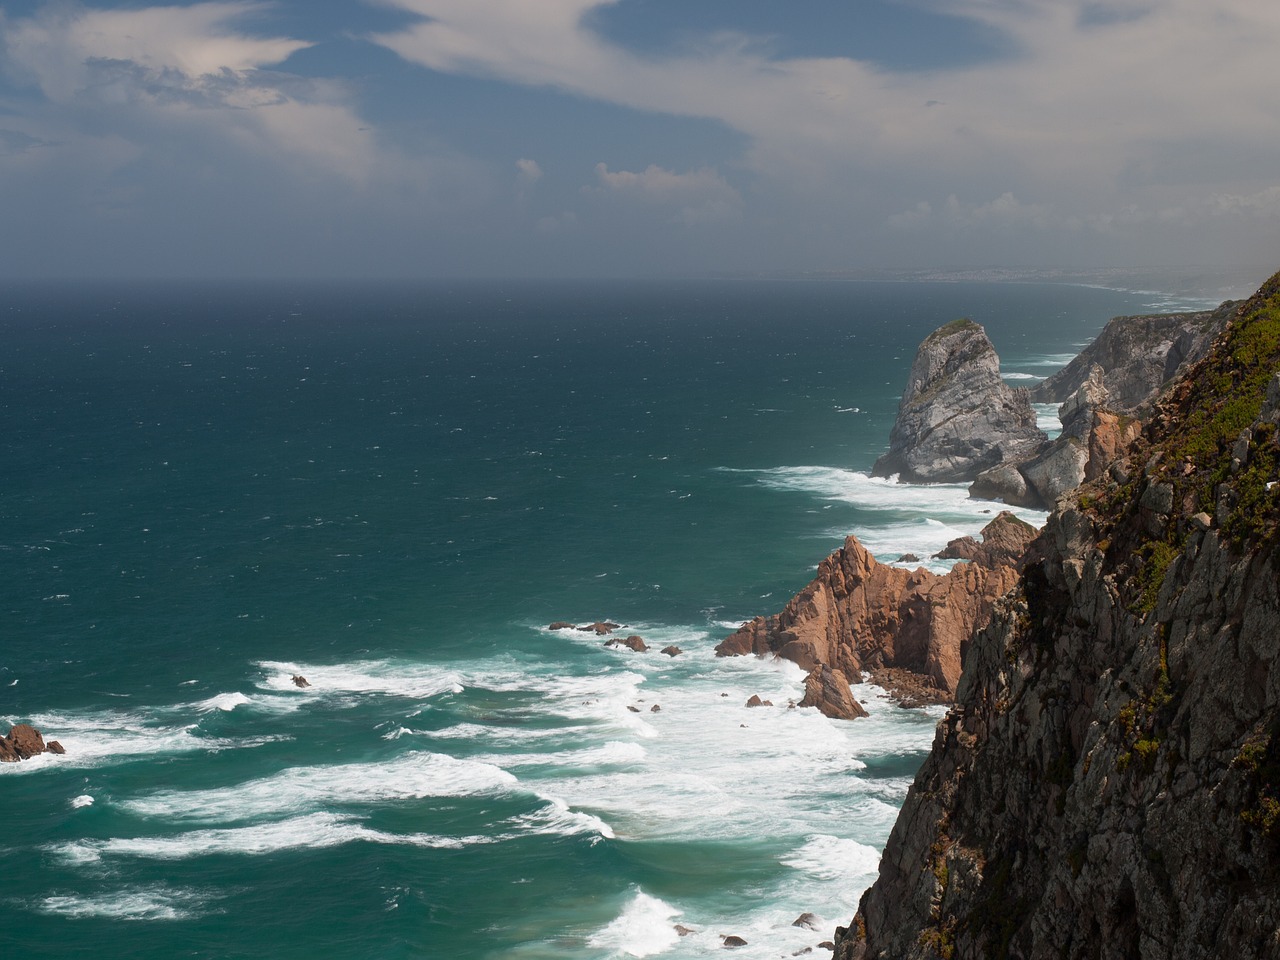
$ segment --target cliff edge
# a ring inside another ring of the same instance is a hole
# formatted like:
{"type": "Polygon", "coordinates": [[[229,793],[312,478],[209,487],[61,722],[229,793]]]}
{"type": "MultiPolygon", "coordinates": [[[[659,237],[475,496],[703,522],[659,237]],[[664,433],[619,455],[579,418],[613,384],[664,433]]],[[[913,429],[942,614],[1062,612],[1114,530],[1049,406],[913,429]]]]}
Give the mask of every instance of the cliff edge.
{"type": "Polygon", "coordinates": [[[1280,432],[1280,279],[1280,273],[1235,310],[1210,349],[1165,396],[1129,456],[1064,500],[1033,545],[1022,576],[971,643],[955,707],[939,725],[931,753],[916,778],[882,857],[878,880],[864,895],[850,927],[837,929],[836,960],[863,958],[1247,958],[1280,956],[1280,432]]]}

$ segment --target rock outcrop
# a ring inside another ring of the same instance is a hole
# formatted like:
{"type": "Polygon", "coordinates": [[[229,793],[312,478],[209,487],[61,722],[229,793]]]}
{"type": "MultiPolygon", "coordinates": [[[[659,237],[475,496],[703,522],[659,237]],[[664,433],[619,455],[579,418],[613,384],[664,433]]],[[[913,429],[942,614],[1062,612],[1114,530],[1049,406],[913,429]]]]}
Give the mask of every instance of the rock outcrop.
{"type": "Polygon", "coordinates": [[[1052,509],[1059,497],[1086,481],[1094,479],[1135,441],[1142,428],[1135,416],[1145,415],[1169,382],[1190,363],[1200,359],[1236,305],[1228,302],[1213,311],[1113,318],[1095,340],[1068,365],[1032,390],[1032,400],[1060,403],[1061,434],[1027,460],[1008,461],[981,473],[970,487],[970,496],[1024,506],[1052,509]]]}
{"type": "Polygon", "coordinates": [[[1280,956],[1280,442],[1280,273],[1234,314],[1206,357],[1165,395],[1141,439],[1125,459],[1063,501],[1028,554],[1025,572],[971,643],[955,707],[943,721],[889,839],[875,884],[865,893],[851,925],[837,930],[836,959],[1006,958],[1255,958],[1280,956]]]}
{"type": "Polygon", "coordinates": [[[46,744],[40,731],[28,724],[14,724],[6,736],[0,739],[0,762],[15,762],[32,758],[47,751],[57,754],[64,754],[65,750],[58,741],[50,741],[46,744]]]}
{"type": "Polygon", "coordinates": [[[755,618],[716,646],[717,655],[776,655],[795,662],[808,671],[822,664],[842,674],[846,681],[858,682],[864,670],[896,687],[893,670],[911,673],[912,701],[950,702],[954,695],[969,636],[988,621],[994,601],[1016,583],[1019,558],[1037,531],[1011,514],[1003,511],[982,530],[983,540],[969,563],[959,563],[945,575],[881,564],[853,537],[819,565],[816,577],[776,615],[755,618]]]}
{"type": "Polygon", "coordinates": [[[852,720],[867,716],[867,712],[856,699],[844,674],[833,669],[825,664],[817,664],[805,679],[805,694],[798,707],[815,707],[826,716],[835,719],[852,720]]]}
{"type": "Polygon", "coordinates": [[[1001,379],[998,357],[982,326],[970,320],[959,320],[943,326],[926,338],[918,348],[890,437],[890,450],[876,461],[872,473],[883,478],[897,474],[905,482],[957,482],[974,480],[980,473],[1004,462],[1027,460],[1048,440],[1038,426],[1026,389],[1012,388],[1001,379]]]}
{"type": "Polygon", "coordinates": [[[1065,403],[1087,382],[1096,376],[1106,395],[1108,407],[1113,411],[1132,414],[1147,406],[1182,369],[1204,356],[1217,333],[1238,304],[1227,301],[1214,310],[1172,314],[1116,317],[1109,321],[1099,336],[1065,367],[1030,390],[1034,402],[1065,403]]]}

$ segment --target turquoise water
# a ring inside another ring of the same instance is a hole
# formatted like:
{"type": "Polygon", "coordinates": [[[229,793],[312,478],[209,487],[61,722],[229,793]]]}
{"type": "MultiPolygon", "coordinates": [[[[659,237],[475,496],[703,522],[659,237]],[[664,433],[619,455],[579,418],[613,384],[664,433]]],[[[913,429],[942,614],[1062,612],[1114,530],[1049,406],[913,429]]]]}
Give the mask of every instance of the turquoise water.
{"type": "Polygon", "coordinates": [[[746,617],[777,610],[850,531],[888,561],[907,551],[924,555],[988,520],[991,505],[965,500],[963,487],[908,488],[864,475],[884,445],[916,343],[937,325],[966,314],[986,325],[1012,382],[1031,382],[1059,367],[1113,315],[1149,308],[1150,294],[1049,285],[707,282],[382,285],[19,286],[0,289],[1,584],[7,641],[0,657],[0,722],[32,721],[68,752],[0,768],[5,957],[701,957],[720,949],[720,934],[747,938],[742,957],[770,957],[815,945],[851,915],[940,714],[897,709],[862,686],[872,717],[847,724],[783,706],[800,693],[802,674],[789,664],[714,659],[712,647],[746,617]],[[594,633],[546,630],[550,621],[609,619],[646,638],[648,655],[604,647],[594,633]],[[819,933],[789,925],[804,910],[820,916],[819,933]],[[747,710],[753,692],[780,706],[747,710]]]}

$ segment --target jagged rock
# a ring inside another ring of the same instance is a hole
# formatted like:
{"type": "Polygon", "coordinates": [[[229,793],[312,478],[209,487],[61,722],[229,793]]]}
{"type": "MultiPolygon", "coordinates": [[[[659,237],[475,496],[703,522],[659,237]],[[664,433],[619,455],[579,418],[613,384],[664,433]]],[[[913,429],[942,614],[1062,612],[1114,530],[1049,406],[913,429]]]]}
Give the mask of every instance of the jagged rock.
{"type": "Polygon", "coordinates": [[[957,564],[948,574],[935,574],[922,568],[911,570],[879,563],[854,537],[819,565],[815,579],[788,603],[780,614],[755,618],[715,647],[718,656],[751,654],[783,656],[809,671],[822,662],[857,683],[864,669],[874,676],[896,667],[914,673],[913,698],[926,683],[935,691],[931,702],[948,702],[954,693],[967,643],[974,628],[987,622],[994,601],[1018,579],[1015,565],[1037,531],[1008,512],[1001,512],[982,530],[983,542],[971,563],[957,564]]]}
{"type": "Polygon", "coordinates": [[[1028,556],[1024,574],[971,644],[955,707],[939,725],[931,752],[915,780],[881,859],[879,877],[862,898],[854,923],[837,929],[836,960],[883,958],[990,957],[1146,958],[1258,960],[1280,956],[1280,557],[1280,503],[1259,488],[1280,466],[1277,450],[1228,481],[1233,436],[1213,422],[1225,410],[1257,410],[1267,377],[1279,366],[1280,273],[1235,314],[1206,357],[1188,369],[1160,401],[1122,482],[1103,477],[1082,489],[1085,510],[1063,501],[1028,556]],[[1151,538],[1151,516],[1165,516],[1159,539],[1151,538]],[[1211,497],[1219,500],[1216,518],[1198,511],[1211,497]]]}
{"type": "Polygon", "coordinates": [[[937,559],[973,560],[978,554],[981,546],[977,539],[966,535],[952,540],[941,550],[933,556],[937,559]]]}
{"type": "Polygon", "coordinates": [[[549,630],[556,631],[568,629],[577,629],[577,625],[575,623],[564,621],[557,621],[552,623],[548,627],[549,630]]]}
{"type": "Polygon", "coordinates": [[[649,648],[642,638],[635,635],[624,638],[617,638],[611,639],[605,642],[604,646],[613,647],[625,647],[636,652],[647,652],[649,648]]]}
{"type": "Polygon", "coordinates": [[[678,646],[670,645],[661,649],[661,653],[670,657],[680,656],[684,652],[678,646]]]}
{"type": "Polygon", "coordinates": [[[657,704],[653,704],[650,709],[650,713],[656,713],[661,711],[661,707],[657,704]]]}
{"type": "Polygon", "coordinates": [[[722,937],[722,943],[725,948],[732,948],[746,946],[749,942],[739,936],[731,935],[722,937]]]}
{"type": "Polygon", "coordinates": [[[1012,506],[1022,506],[1037,507],[1039,502],[1033,491],[1029,489],[1026,480],[1015,463],[1005,463],[981,472],[968,489],[970,498],[996,500],[1012,506]]]}
{"type": "Polygon", "coordinates": [[[1145,407],[1180,370],[1204,355],[1213,339],[1237,304],[1226,302],[1214,310],[1174,314],[1116,317],[1109,321],[1099,336],[1065,367],[1035,387],[1030,394],[1036,402],[1066,402],[1095,372],[1106,393],[1108,406],[1116,412],[1131,413],[1145,407]]]}
{"type": "Polygon", "coordinates": [[[0,739],[0,762],[15,762],[36,756],[46,751],[47,747],[40,731],[28,724],[14,724],[6,737],[0,739]]]}
{"type": "Polygon", "coordinates": [[[816,931],[818,928],[816,915],[810,912],[804,912],[792,922],[792,927],[801,927],[816,931]]]}
{"type": "Polygon", "coordinates": [[[610,621],[601,621],[582,627],[575,627],[575,629],[584,632],[594,632],[600,636],[606,635],[614,630],[619,629],[621,625],[610,621]]]}
{"type": "Polygon", "coordinates": [[[813,706],[826,716],[835,719],[852,720],[867,716],[867,712],[854,697],[847,680],[843,674],[823,664],[817,664],[805,679],[805,694],[799,704],[800,707],[813,706]]]}
{"type": "Polygon", "coordinates": [[[818,944],[819,949],[835,950],[835,945],[832,941],[828,940],[824,940],[818,944]]]}
{"type": "Polygon", "coordinates": [[[303,676],[299,675],[293,675],[291,679],[294,685],[299,688],[305,688],[311,686],[310,682],[303,676]]]}
{"type": "Polygon", "coordinates": [[[753,694],[746,702],[746,707],[752,707],[773,706],[772,702],[768,700],[763,700],[757,695],[753,694]]]}
{"type": "Polygon", "coordinates": [[[66,751],[59,741],[55,740],[51,740],[46,743],[46,751],[58,755],[65,755],[66,751]]]}
{"type": "Polygon", "coordinates": [[[999,360],[982,326],[970,320],[957,320],[930,334],[919,346],[890,436],[890,450],[876,461],[871,473],[882,478],[896,474],[906,482],[953,482],[974,480],[980,473],[1003,462],[1028,458],[1048,439],[1038,427],[1027,390],[1011,387],[1000,377],[999,360]]]}
{"type": "Polygon", "coordinates": [[[896,562],[903,563],[917,563],[922,559],[917,555],[913,553],[906,553],[900,556],[899,556],[896,562]]]}
{"type": "Polygon", "coordinates": [[[627,706],[628,711],[635,713],[641,712],[639,707],[632,705],[627,706]]]}
{"type": "Polygon", "coordinates": [[[697,931],[681,924],[676,924],[674,928],[679,937],[684,937],[697,932],[697,931]]]}

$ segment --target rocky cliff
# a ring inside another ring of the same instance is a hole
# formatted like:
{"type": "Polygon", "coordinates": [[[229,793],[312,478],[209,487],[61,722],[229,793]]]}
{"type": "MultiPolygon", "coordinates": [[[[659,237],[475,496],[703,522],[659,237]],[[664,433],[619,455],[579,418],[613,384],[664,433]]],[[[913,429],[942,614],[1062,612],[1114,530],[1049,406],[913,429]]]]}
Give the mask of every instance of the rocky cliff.
{"type": "Polygon", "coordinates": [[[853,537],[819,565],[815,578],[776,615],[755,618],[717,646],[717,655],[776,655],[793,661],[810,671],[822,664],[858,683],[864,670],[908,702],[952,702],[970,636],[989,620],[994,602],[1017,581],[1017,563],[1037,531],[1011,514],[1002,512],[983,529],[983,541],[966,552],[970,562],[959,563],[945,575],[881,564],[853,537]]]}
{"type": "Polygon", "coordinates": [[[1059,416],[1063,426],[1060,436],[1023,460],[1009,460],[978,475],[970,489],[971,497],[999,500],[1015,505],[1052,509],[1059,498],[1086,480],[1094,480],[1141,431],[1136,415],[1145,415],[1169,382],[1192,361],[1202,358],[1236,305],[1228,302],[1213,311],[1164,315],[1114,317],[1099,335],[1077,358],[1031,391],[1034,401],[1060,403],[1059,416]]]}
{"type": "Polygon", "coordinates": [[[939,328],[922,342],[917,352],[890,436],[890,450],[873,465],[872,475],[886,477],[896,474],[905,482],[956,482],[973,480],[983,471],[1006,461],[1028,459],[1048,438],[1039,428],[1026,389],[1009,387],[1000,377],[998,357],[982,326],[970,320],[958,320],[939,328]]]}
{"type": "Polygon", "coordinates": [[[1172,314],[1116,317],[1109,321],[1098,337],[1064,368],[1032,389],[1031,398],[1034,402],[1065,403],[1092,377],[1097,377],[1110,409],[1120,413],[1134,413],[1148,404],[1186,365],[1202,358],[1227,318],[1238,304],[1227,301],[1215,310],[1172,314]]]}
{"type": "Polygon", "coordinates": [[[1235,311],[1210,350],[1164,398],[1141,438],[1125,458],[1062,504],[1032,547],[1023,574],[971,643],[955,707],[939,725],[933,749],[916,779],[886,847],[877,879],[849,927],[837,930],[836,958],[1244,958],[1280,956],[1280,449],[1280,273],[1235,311]]]}

